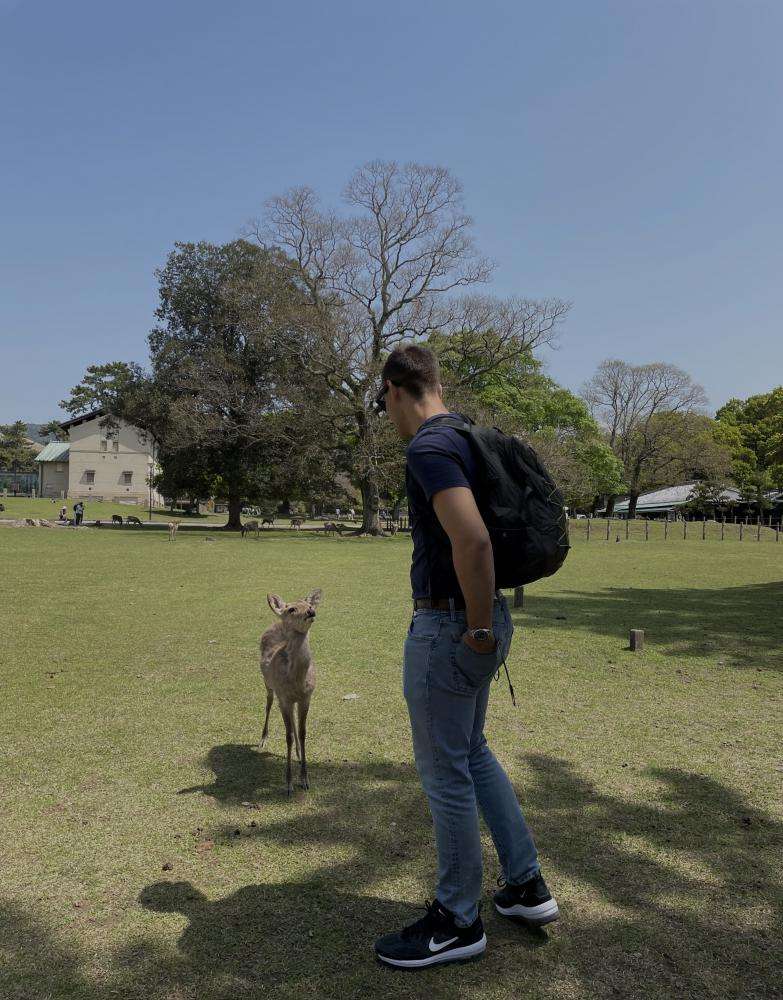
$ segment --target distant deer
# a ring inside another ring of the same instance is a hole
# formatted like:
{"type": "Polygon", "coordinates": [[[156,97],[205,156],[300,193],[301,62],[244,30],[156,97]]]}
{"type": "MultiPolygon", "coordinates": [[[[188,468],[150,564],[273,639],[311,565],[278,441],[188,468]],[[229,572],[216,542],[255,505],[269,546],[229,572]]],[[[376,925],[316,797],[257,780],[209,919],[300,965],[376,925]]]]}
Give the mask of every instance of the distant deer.
{"type": "Polygon", "coordinates": [[[120,515],[114,514],[111,519],[113,524],[117,524],[122,525],[123,523],[123,517],[120,515]]]}
{"type": "Polygon", "coordinates": [[[275,518],[271,516],[269,517],[264,517],[262,520],[261,525],[262,529],[267,524],[274,528],[275,518]]]}
{"type": "Polygon", "coordinates": [[[168,523],[168,533],[169,541],[172,542],[174,541],[179,527],[179,521],[172,521],[168,523]]]}
{"type": "Polygon", "coordinates": [[[297,530],[301,529],[304,522],[304,518],[300,517],[291,517],[291,527],[297,530]]]}
{"type": "Polygon", "coordinates": [[[300,764],[300,786],[305,789],[309,788],[306,759],[306,721],[312,694],[315,687],[315,670],[308,639],[308,632],[316,616],[316,608],[322,600],[322,590],[316,589],[303,599],[287,604],[276,594],[267,594],[268,605],[279,619],[263,633],[260,643],[261,656],[260,663],[267,694],[265,716],[260,746],[264,747],[268,734],[269,718],[275,694],[285,726],[287,749],[286,776],[286,789],[288,796],[293,792],[291,753],[294,745],[300,764]],[[294,718],[295,706],[297,713],[296,724],[294,718]]]}
{"type": "Polygon", "coordinates": [[[131,524],[135,525],[142,526],[141,520],[137,517],[131,515],[126,518],[126,523],[130,525],[131,524]]]}
{"type": "Polygon", "coordinates": [[[330,522],[325,522],[321,528],[325,535],[332,535],[337,529],[336,525],[330,522]]]}
{"type": "Polygon", "coordinates": [[[241,525],[241,534],[242,538],[251,532],[255,532],[257,538],[258,537],[260,528],[258,520],[251,520],[241,525]]]}

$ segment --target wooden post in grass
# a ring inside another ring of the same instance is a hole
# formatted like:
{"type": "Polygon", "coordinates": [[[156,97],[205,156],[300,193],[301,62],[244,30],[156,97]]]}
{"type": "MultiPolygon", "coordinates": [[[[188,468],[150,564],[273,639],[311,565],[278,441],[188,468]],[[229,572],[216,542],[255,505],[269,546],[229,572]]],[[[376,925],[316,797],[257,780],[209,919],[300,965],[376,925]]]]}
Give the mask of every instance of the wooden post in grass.
{"type": "Polygon", "coordinates": [[[625,535],[626,541],[629,537],[630,521],[630,517],[626,517],[626,528],[625,535]]]}
{"type": "Polygon", "coordinates": [[[607,517],[606,526],[606,541],[609,541],[610,537],[610,521],[607,517]]]}
{"type": "Polygon", "coordinates": [[[591,528],[591,518],[587,518],[587,541],[589,542],[590,538],[591,528]]]}
{"type": "Polygon", "coordinates": [[[687,521],[684,517],[683,520],[683,539],[687,539],[687,521]]]}
{"type": "Polygon", "coordinates": [[[744,525],[742,521],[740,521],[739,526],[739,541],[742,542],[743,538],[743,531],[744,525]]]}
{"type": "Polygon", "coordinates": [[[721,541],[725,540],[724,539],[725,531],[725,518],[721,523],[721,541]]]}
{"type": "Polygon", "coordinates": [[[703,519],[702,538],[702,540],[706,540],[706,519],[703,519]]]}
{"type": "Polygon", "coordinates": [[[513,607],[517,607],[522,608],[524,605],[524,586],[514,588],[513,607]]]}
{"type": "Polygon", "coordinates": [[[645,519],[645,541],[649,540],[649,519],[645,519]]]}
{"type": "Polygon", "coordinates": [[[644,645],[644,630],[636,629],[630,629],[630,638],[629,643],[631,651],[638,652],[643,651],[644,645]]]}
{"type": "Polygon", "coordinates": [[[668,514],[664,522],[664,541],[666,541],[668,537],[668,514]]]}
{"type": "Polygon", "coordinates": [[[760,541],[761,533],[761,518],[759,518],[757,522],[757,541],[760,541]]]}

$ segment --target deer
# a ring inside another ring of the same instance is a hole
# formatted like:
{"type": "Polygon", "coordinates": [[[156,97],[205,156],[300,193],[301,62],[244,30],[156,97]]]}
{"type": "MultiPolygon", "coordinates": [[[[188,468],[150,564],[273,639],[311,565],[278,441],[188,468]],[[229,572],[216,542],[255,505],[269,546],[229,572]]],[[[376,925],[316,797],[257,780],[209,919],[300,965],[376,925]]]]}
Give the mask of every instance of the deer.
{"type": "Polygon", "coordinates": [[[267,516],[262,519],[261,524],[262,529],[265,525],[269,525],[270,527],[274,527],[275,520],[273,516],[267,516]]]}
{"type": "Polygon", "coordinates": [[[242,538],[251,532],[255,532],[257,538],[258,537],[260,528],[258,520],[251,520],[241,525],[241,534],[242,538]]]}
{"type": "Polygon", "coordinates": [[[115,514],[111,518],[112,524],[116,524],[123,525],[123,516],[115,514]]]}
{"type": "Polygon", "coordinates": [[[291,527],[297,530],[301,529],[302,525],[304,521],[304,518],[296,516],[291,518],[291,527]]]}
{"type": "Polygon", "coordinates": [[[133,525],[142,526],[142,521],[137,517],[132,515],[128,515],[126,519],[126,524],[133,525]]]}
{"type": "Polygon", "coordinates": [[[168,523],[168,533],[169,541],[172,542],[174,541],[179,527],[179,521],[172,521],[168,523]]]}
{"type": "Polygon", "coordinates": [[[316,609],[322,598],[322,591],[317,588],[304,598],[287,604],[276,594],[267,594],[268,604],[278,620],[263,633],[260,642],[260,667],[266,690],[266,707],[260,749],[264,748],[268,735],[270,711],[276,695],[285,727],[287,750],[285,781],[288,797],[293,793],[292,774],[292,746],[300,763],[299,785],[306,791],[309,787],[306,757],[306,723],[311,697],[315,688],[315,668],[307,636],[316,616],[316,609]]]}

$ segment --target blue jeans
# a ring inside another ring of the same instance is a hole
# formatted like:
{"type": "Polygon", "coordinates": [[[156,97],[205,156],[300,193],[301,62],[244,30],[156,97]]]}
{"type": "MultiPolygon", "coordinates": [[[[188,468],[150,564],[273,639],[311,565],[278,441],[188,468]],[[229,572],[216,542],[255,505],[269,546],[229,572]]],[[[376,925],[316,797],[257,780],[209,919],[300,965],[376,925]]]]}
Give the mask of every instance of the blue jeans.
{"type": "Polygon", "coordinates": [[[482,884],[482,859],[478,807],[490,831],[506,881],[519,885],[540,871],[536,849],[508,776],[490,750],[483,731],[492,678],[508,653],[514,629],[504,596],[493,606],[493,631],[498,639],[496,652],[476,654],[461,639],[467,627],[464,611],[419,610],[414,613],[404,647],[403,687],[411,722],[415,762],[433,817],[438,859],[437,900],[454,914],[458,925],[469,926],[477,917],[482,884]]]}

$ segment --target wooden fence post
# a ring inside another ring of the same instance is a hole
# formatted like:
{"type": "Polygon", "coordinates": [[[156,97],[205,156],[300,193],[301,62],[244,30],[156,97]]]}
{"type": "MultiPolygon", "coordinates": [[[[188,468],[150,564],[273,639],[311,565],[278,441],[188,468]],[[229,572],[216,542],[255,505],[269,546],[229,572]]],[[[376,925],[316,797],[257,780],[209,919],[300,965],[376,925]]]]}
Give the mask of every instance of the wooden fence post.
{"type": "Polygon", "coordinates": [[[649,540],[649,519],[645,519],[645,541],[649,540]]]}
{"type": "Polygon", "coordinates": [[[706,540],[706,519],[703,519],[702,538],[702,540],[706,540]]]}
{"type": "Polygon", "coordinates": [[[607,517],[606,526],[606,541],[609,541],[610,537],[610,521],[607,517]]]}
{"type": "Polygon", "coordinates": [[[643,651],[644,645],[644,630],[632,629],[630,631],[629,644],[631,651],[638,652],[643,651]]]}
{"type": "Polygon", "coordinates": [[[590,538],[591,528],[591,518],[587,518],[587,541],[589,542],[590,538]]]}
{"type": "Polygon", "coordinates": [[[683,519],[683,539],[687,539],[687,520],[683,519]]]}
{"type": "Polygon", "coordinates": [[[666,541],[668,537],[668,516],[667,516],[664,522],[664,540],[666,541]]]}
{"type": "Polygon", "coordinates": [[[742,542],[743,538],[743,531],[744,525],[742,521],[740,521],[739,526],[739,541],[742,542]]]}
{"type": "Polygon", "coordinates": [[[520,607],[520,608],[524,606],[524,586],[514,588],[513,607],[520,607]]]}
{"type": "Polygon", "coordinates": [[[626,528],[625,535],[626,541],[629,537],[630,523],[630,518],[626,516],[626,528]]]}
{"type": "Polygon", "coordinates": [[[759,518],[757,524],[757,541],[760,541],[761,533],[761,518],[759,518]]]}
{"type": "Polygon", "coordinates": [[[725,518],[721,523],[721,541],[725,540],[724,539],[725,531],[725,518]]]}

